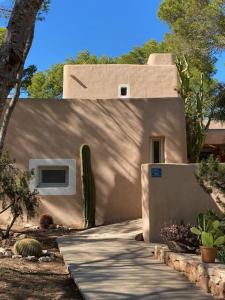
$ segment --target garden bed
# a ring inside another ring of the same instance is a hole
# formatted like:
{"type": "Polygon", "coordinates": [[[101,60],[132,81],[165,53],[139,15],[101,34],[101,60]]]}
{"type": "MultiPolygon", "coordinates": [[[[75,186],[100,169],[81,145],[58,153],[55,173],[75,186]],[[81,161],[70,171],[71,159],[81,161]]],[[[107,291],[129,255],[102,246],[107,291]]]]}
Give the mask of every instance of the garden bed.
{"type": "Polygon", "coordinates": [[[225,299],[225,264],[218,263],[210,264],[202,263],[201,258],[199,255],[176,253],[170,251],[167,246],[157,245],[156,244],[154,254],[156,259],[157,259],[176,270],[183,273],[192,282],[207,292],[212,294],[216,299],[225,299]]]}
{"type": "MultiPolygon", "coordinates": [[[[49,262],[33,262],[22,258],[22,259],[4,257],[0,258],[0,299],[3,300],[46,299],[50,300],[55,299],[73,299],[80,300],[82,299],[74,282],[71,278],[60,254],[57,246],[56,239],[57,237],[65,234],[65,230],[26,230],[21,233],[27,237],[31,237],[40,241],[44,249],[54,254],[54,260],[49,262]]],[[[6,247],[5,240],[0,241],[0,247],[6,247]]],[[[7,244],[7,249],[12,249],[12,246],[8,245],[7,244]]],[[[74,230],[66,233],[67,234],[74,233],[74,230]]]]}

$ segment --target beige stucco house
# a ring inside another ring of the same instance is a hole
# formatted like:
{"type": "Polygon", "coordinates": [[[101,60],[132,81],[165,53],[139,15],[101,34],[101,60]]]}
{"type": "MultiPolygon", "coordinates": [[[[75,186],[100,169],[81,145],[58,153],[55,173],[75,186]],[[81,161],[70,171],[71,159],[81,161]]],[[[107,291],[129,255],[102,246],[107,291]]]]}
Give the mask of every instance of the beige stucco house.
{"type": "Polygon", "coordinates": [[[201,156],[202,158],[206,158],[210,155],[214,155],[214,157],[218,158],[221,162],[225,163],[225,123],[212,121],[208,130],[208,133],[206,137],[205,144],[205,145],[202,151],[201,156]]]}
{"type": "MultiPolygon", "coordinates": [[[[178,75],[172,54],[152,54],[147,65],[66,65],[64,71],[64,84],[63,99],[29,99],[19,102],[16,108],[7,133],[6,148],[21,167],[35,169],[35,175],[30,187],[39,189],[41,201],[40,213],[47,213],[52,215],[57,223],[73,226],[81,227],[83,221],[82,212],[81,189],[80,160],[79,153],[81,145],[85,143],[89,145],[92,153],[92,165],[95,178],[97,198],[96,209],[96,225],[140,217],[142,212],[141,195],[141,165],[148,163],[170,163],[177,164],[186,163],[186,149],[184,104],[178,93],[178,75]]],[[[4,222],[8,215],[4,215],[0,222],[4,222]]]]}

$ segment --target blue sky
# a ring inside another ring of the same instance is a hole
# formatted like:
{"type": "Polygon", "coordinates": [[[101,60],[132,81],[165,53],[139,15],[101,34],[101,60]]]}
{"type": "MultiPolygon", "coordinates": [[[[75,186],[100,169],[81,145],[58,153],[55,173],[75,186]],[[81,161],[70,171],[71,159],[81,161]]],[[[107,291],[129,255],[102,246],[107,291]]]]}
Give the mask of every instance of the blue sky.
{"type": "MultiPolygon", "coordinates": [[[[164,33],[168,31],[167,25],[159,20],[157,16],[157,11],[160,4],[161,0],[52,0],[50,10],[44,22],[37,22],[34,42],[26,64],[36,64],[39,70],[45,70],[53,64],[64,61],[67,57],[75,57],[76,54],[84,49],[88,49],[91,53],[99,55],[117,56],[128,52],[134,46],[140,46],[149,39],[153,38],[160,42],[163,38],[164,33]]],[[[220,58],[217,64],[218,73],[216,77],[221,80],[225,80],[225,69],[224,65],[225,59],[225,52],[220,58]]]]}

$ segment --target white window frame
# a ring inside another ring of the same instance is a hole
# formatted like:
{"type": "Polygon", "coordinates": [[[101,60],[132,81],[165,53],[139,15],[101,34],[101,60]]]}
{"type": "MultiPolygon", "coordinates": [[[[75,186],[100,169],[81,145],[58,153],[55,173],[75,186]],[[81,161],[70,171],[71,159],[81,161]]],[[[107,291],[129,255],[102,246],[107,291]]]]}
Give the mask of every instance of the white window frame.
{"type": "Polygon", "coordinates": [[[155,163],[154,160],[154,146],[153,146],[155,141],[159,141],[160,143],[160,153],[159,158],[160,156],[160,162],[158,163],[165,163],[165,155],[164,151],[165,149],[164,142],[165,144],[165,139],[162,137],[151,137],[150,140],[150,163],[155,163]]]}
{"type": "Polygon", "coordinates": [[[34,170],[34,175],[30,183],[30,190],[37,189],[40,195],[74,195],[76,192],[76,163],[75,159],[63,159],[59,158],[61,159],[30,159],[29,162],[29,168],[30,170],[34,170]],[[64,167],[68,168],[68,184],[65,186],[60,186],[56,184],[56,186],[39,186],[40,180],[40,169],[43,168],[47,168],[48,166],[51,168],[64,167]]]}
{"type": "Polygon", "coordinates": [[[118,97],[121,98],[130,98],[130,85],[128,84],[120,84],[118,87],[118,97]],[[126,88],[127,90],[127,95],[123,96],[122,94],[121,96],[121,88],[126,88]]]}

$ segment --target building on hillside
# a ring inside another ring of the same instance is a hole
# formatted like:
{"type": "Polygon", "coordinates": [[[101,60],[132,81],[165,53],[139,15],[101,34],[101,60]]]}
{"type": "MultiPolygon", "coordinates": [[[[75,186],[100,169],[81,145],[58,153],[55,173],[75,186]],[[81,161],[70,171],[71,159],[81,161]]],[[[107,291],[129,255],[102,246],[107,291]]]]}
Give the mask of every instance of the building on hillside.
{"type": "Polygon", "coordinates": [[[201,158],[207,158],[211,155],[215,156],[214,157],[214,158],[218,158],[221,162],[225,162],[225,123],[218,122],[212,121],[208,130],[208,133],[206,137],[205,144],[205,145],[201,154],[201,158]]]}
{"type": "MultiPolygon", "coordinates": [[[[73,226],[81,227],[83,222],[81,190],[80,158],[79,154],[81,145],[86,143],[90,146],[92,158],[92,165],[96,187],[96,221],[97,225],[141,217],[141,164],[146,163],[186,163],[186,143],[184,106],[183,101],[178,94],[178,72],[172,54],[151,54],[147,65],[69,65],[64,68],[63,99],[29,99],[19,102],[16,108],[8,130],[6,141],[6,147],[12,157],[15,157],[18,165],[24,168],[34,169],[35,175],[30,187],[38,189],[41,199],[40,213],[47,213],[52,215],[57,223],[73,226]]],[[[1,216],[0,223],[4,223],[7,216],[1,216]]]]}

